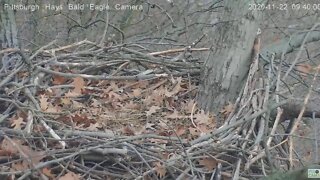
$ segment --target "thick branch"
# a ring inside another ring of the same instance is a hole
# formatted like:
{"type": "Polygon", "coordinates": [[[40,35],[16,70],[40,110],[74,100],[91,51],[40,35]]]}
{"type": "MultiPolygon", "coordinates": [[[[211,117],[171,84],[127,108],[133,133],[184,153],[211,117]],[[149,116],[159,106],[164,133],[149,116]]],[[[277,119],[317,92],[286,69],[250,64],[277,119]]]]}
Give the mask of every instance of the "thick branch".
{"type": "MultiPolygon", "coordinates": [[[[276,43],[270,44],[264,48],[262,50],[260,54],[264,57],[270,57],[271,53],[275,53],[275,58],[280,58],[281,54],[284,53],[286,54],[291,52],[295,49],[301,46],[305,37],[308,33],[308,31],[307,31],[305,32],[304,32],[294,36],[291,36],[291,40],[288,38],[286,38],[276,43]]],[[[320,40],[320,31],[313,31],[315,32],[310,32],[309,36],[306,39],[306,43],[308,43],[320,40]]]]}

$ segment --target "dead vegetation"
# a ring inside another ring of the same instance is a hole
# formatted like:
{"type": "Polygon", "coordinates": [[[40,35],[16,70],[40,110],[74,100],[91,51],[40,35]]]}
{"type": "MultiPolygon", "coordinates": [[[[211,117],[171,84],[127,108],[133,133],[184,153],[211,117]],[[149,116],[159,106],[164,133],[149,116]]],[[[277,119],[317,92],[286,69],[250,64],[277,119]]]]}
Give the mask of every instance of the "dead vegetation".
{"type": "MultiPolygon", "coordinates": [[[[0,52],[8,56],[20,54],[21,60],[10,66],[3,66],[0,86],[2,93],[0,98],[2,114],[1,119],[1,176],[10,179],[40,178],[45,179],[232,179],[249,179],[262,177],[278,164],[286,164],[290,166],[296,161],[292,149],[288,147],[282,137],[276,135],[282,110],[278,107],[288,102],[280,100],[273,90],[279,88],[280,75],[273,71],[275,67],[280,68],[281,62],[268,64],[265,72],[260,70],[258,58],[253,59],[247,81],[235,104],[229,104],[222,109],[219,117],[224,117],[224,124],[219,129],[216,125],[217,116],[205,112],[197,108],[196,101],[197,88],[202,62],[192,57],[192,53],[206,51],[208,48],[194,48],[188,47],[158,52],[147,52],[147,48],[133,44],[102,46],[86,40],[60,48],[54,41],[34,52],[7,49],[0,52]],[[272,124],[269,120],[273,109],[277,109],[277,116],[272,124]],[[177,53],[183,54],[180,58],[177,53]]],[[[301,119],[301,115],[290,133],[291,135],[301,119]]],[[[313,86],[305,99],[306,104],[313,86]]],[[[319,69],[315,68],[313,72],[317,75],[319,69]]],[[[309,73],[309,71],[302,69],[303,73],[309,73]]]]}

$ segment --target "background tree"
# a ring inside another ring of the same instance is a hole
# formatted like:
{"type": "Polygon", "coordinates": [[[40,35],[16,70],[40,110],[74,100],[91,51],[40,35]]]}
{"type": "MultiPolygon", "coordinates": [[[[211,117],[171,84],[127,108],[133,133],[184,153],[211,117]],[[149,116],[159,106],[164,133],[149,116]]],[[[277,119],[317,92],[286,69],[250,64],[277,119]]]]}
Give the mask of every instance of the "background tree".
{"type": "MultiPolygon", "coordinates": [[[[4,8],[4,4],[7,4],[11,1],[1,0],[0,3],[1,3],[0,10],[0,49],[11,48],[19,48],[18,34],[17,29],[14,11],[9,9],[10,10],[5,10],[4,8]]],[[[2,64],[1,65],[1,72],[8,72],[9,69],[13,69],[19,58],[19,55],[9,55],[9,53],[3,53],[3,55],[0,54],[2,64]]]]}
{"type": "MultiPolygon", "coordinates": [[[[252,1],[229,1],[227,0],[223,2],[224,12],[220,14],[218,18],[223,22],[217,28],[214,34],[215,40],[211,43],[215,45],[215,47],[213,51],[206,60],[203,69],[202,80],[200,87],[198,102],[202,108],[216,113],[220,111],[223,107],[229,103],[233,103],[240,93],[245,82],[250,65],[253,59],[252,54],[253,45],[254,41],[257,36],[257,33],[261,19],[261,12],[257,11],[253,11],[249,9],[249,4],[254,2],[252,1]]],[[[264,3],[263,1],[258,3],[264,3]]]]}
{"type": "Polygon", "coordinates": [[[4,4],[9,4],[10,1],[5,0],[1,0],[1,7],[0,5],[1,10],[0,14],[1,20],[0,18],[1,22],[0,40],[2,41],[1,46],[2,44],[2,48],[18,48],[19,46],[18,40],[17,37],[17,28],[15,19],[15,15],[13,11],[14,10],[8,9],[5,10],[4,4]]]}

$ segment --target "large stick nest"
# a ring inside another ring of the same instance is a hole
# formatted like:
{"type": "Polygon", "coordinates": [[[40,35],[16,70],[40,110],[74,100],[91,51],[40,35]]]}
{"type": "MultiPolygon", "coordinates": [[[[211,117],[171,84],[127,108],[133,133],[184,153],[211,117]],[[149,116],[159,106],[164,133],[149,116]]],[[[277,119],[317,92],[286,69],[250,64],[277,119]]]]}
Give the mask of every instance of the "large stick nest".
{"type": "MultiPolygon", "coordinates": [[[[76,88],[77,84],[57,78],[62,77],[66,79],[79,77],[94,82],[95,87],[87,88],[94,98],[94,92],[99,92],[99,81],[106,80],[111,81],[137,81],[161,78],[165,79],[180,76],[192,80],[198,79],[201,65],[198,60],[188,59],[177,59],[169,58],[171,53],[193,53],[208,49],[194,49],[189,47],[160,52],[148,53],[141,51],[142,47],[137,47],[133,45],[101,46],[88,41],[83,42],[57,48],[52,48],[53,42],[35,52],[31,52],[14,49],[7,49],[0,52],[12,59],[18,57],[14,64],[4,64],[1,70],[2,79],[0,85],[2,92],[0,99],[2,114],[1,118],[2,126],[0,131],[2,140],[1,151],[1,175],[22,179],[29,177],[45,179],[72,175],[76,178],[91,179],[224,179],[232,178],[237,179],[250,179],[262,177],[273,168],[282,164],[289,164],[287,147],[280,136],[274,136],[278,126],[281,113],[279,106],[283,105],[286,101],[280,101],[272,89],[277,88],[278,81],[274,63],[259,68],[258,57],[252,62],[246,83],[235,104],[221,127],[215,127],[197,137],[178,136],[174,128],[170,134],[136,133],[123,133],[107,130],[113,123],[107,125],[99,131],[92,131],[86,126],[81,129],[74,122],[66,121],[58,121],[59,117],[71,114],[77,110],[64,108],[61,112],[49,111],[49,100],[45,98],[42,93],[61,88],[60,96],[88,101],[88,97],[82,94],[83,88],[77,94],[73,94],[68,90],[76,88]],[[24,125],[20,128],[13,128],[8,118],[17,117],[20,112],[22,120],[13,127],[24,125]],[[278,113],[274,122],[269,121],[273,109],[278,113]],[[53,77],[61,83],[52,84],[53,77]]],[[[144,115],[140,116],[132,111],[131,119],[148,118],[144,115]]],[[[119,116],[112,119],[118,122],[124,119],[119,116]]],[[[86,107],[81,107],[84,112],[86,107]]],[[[126,122],[131,120],[127,117],[126,122]]]]}

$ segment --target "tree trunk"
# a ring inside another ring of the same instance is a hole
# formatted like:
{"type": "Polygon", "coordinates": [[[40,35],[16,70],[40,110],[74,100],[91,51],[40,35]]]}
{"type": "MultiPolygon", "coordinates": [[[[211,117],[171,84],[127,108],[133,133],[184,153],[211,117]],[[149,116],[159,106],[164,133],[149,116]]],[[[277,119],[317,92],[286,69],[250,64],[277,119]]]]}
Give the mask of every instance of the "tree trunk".
{"type": "MultiPolygon", "coordinates": [[[[17,30],[14,11],[9,8],[5,9],[3,4],[7,4],[14,3],[14,1],[4,0],[0,0],[0,52],[2,49],[11,48],[17,48],[19,47],[17,35],[17,30]]],[[[3,74],[7,74],[10,70],[14,69],[15,65],[17,64],[18,60],[21,56],[17,54],[0,53],[0,82],[2,83],[3,78],[4,79],[8,77],[3,75],[3,74]]],[[[8,110],[12,107],[6,108],[9,106],[7,102],[1,101],[0,102],[0,112],[1,114],[7,110],[8,110]]],[[[0,95],[4,94],[4,91],[2,87],[0,89],[0,95]]]]}
{"type": "Polygon", "coordinates": [[[16,25],[15,16],[13,10],[9,9],[11,8],[6,8],[5,10],[4,4],[10,4],[10,1],[8,0],[1,0],[0,3],[1,3],[0,10],[0,39],[2,48],[18,48],[17,30],[16,25]]]}
{"type": "Polygon", "coordinates": [[[229,103],[233,103],[240,93],[248,72],[251,61],[251,56],[254,40],[257,34],[258,24],[258,11],[251,11],[248,9],[250,1],[240,1],[226,0],[224,5],[225,9],[220,18],[224,23],[217,28],[217,33],[214,45],[216,48],[214,53],[212,53],[206,61],[204,65],[198,100],[201,108],[213,112],[217,114],[223,106],[229,103]]]}
{"type": "MultiPolygon", "coordinates": [[[[0,3],[0,47],[1,49],[10,48],[18,48],[19,46],[17,35],[17,30],[14,11],[9,8],[5,8],[4,4],[10,4],[10,1],[6,0],[1,0],[0,3]]],[[[7,72],[8,70],[12,69],[18,58],[17,57],[19,56],[15,55],[9,55],[5,53],[4,54],[0,54],[1,63],[0,68],[0,73],[4,72],[3,71],[7,72]]],[[[12,0],[11,3],[15,3],[12,0]]]]}

